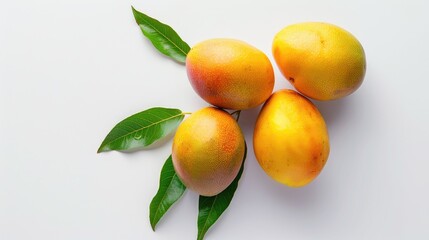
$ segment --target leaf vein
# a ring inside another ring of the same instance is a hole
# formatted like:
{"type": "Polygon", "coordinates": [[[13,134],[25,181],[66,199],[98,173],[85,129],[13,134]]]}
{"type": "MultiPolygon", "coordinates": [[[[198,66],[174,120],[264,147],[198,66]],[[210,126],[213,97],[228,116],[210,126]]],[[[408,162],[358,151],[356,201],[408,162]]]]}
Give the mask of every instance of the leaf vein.
{"type": "MultiPolygon", "coordinates": [[[[143,18],[140,19],[142,20],[147,24],[153,28],[154,30],[160,34],[166,39],[174,45],[175,47],[176,48],[186,56],[188,54],[183,50],[174,42],[163,33],[160,31],[154,26],[145,19],[143,18]]],[[[142,27],[140,23],[139,25],[141,27],[142,27]]]]}
{"type": "Polygon", "coordinates": [[[183,113],[181,113],[176,115],[175,115],[171,117],[164,119],[161,120],[157,122],[154,122],[146,126],[142,127],[127,133],[128,134],[121,135],[117,137],[116,137],[108,142],[102,145],[105,146],[111,144],[111,143],[116,141],[120,139],[120,138],[124,138],[133,134],[138,131],[142,131],[153,126],[157,124],[160,124],[167,121],[178,117],[183,115],[183,113]]]}

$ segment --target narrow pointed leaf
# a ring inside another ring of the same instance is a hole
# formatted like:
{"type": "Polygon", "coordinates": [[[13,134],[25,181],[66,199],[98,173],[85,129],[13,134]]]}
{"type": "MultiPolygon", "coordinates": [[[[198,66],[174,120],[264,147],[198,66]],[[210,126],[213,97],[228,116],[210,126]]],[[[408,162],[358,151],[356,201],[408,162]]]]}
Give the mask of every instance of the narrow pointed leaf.
{"type": "Polygon", "coordinates": [[[173,132],[178,126],[183,119],[184,115],[181,110],[157,107],[149,109],[133,115],[118,123],[109,133],[103,141],[97,152],[103,152],[113,150],[131,150],[148,146],[173,132]]]}
{"type": "Polygon", "coordinates": [[[180,199],[184,192],[185,192],[186,188],[180,180],[175,172],[172,161],[171,155],[166,161],[162,169],[160,178],[160,182],[158,191],[152,200],[150,204],[150,217],[149,215],[151,225],[154,232],[157,223],[174,203],[180,199]]]}
{"type": "Polygon", "coordinates": [[[199,204],[198,227],[198,233],[197,240],[202,240],[209,229],[218,219],[227,208],[231,201],[237,188],[239,180],[242,174],[247,153],[247,145],[246,145],[244,157],[242,165],[236,177],[230,185],[222,192],[215,196],[209,197],[199,196],[199,204]]]}
{"type": "Polygon", "coordinates": [[[169,26],[143,13],[136,10],[132,7],[132,10],[136,21],[144,35],[151,41],[155,48],[165,55],[179,62],[184,63],[186,58],[186,56],[190,49],[189,45],[181,39],[179,35],[169,26]]]}

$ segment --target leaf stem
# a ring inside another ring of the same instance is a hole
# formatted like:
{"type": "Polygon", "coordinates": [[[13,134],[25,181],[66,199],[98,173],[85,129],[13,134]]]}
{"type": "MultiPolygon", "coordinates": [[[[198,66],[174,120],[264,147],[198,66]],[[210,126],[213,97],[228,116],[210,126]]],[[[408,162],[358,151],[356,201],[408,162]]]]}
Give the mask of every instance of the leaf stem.
{"type": "Polygon", "coordinates": [[[238,122],[240,117],[241,111],[238,111],[237,116],[236,122],[237,121],[238,122]]]}
{"type": "Polygon", "coordinates": [[[232,117],[234,115],[236,115],[236,121],[238,122],[240,117],[241,111],[242,110],[238,110],[231,113],[232,117]]]}

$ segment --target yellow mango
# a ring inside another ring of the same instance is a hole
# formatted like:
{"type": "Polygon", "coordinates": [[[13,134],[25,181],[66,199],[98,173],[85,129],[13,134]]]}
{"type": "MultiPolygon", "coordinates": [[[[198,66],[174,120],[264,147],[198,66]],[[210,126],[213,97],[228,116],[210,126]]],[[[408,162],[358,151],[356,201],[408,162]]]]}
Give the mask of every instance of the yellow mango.
{"type": "Polygon", "coordinates": [[[173,166],[178,176],[186,187],[204,196],[213,196],[218,194],[228,187],[237,175],[242,164],[245,150],[245,141],[241,130],[235,119],[228,113],[223,110],[212,107],[206,107],[194,113],[179,126],[177,131],[173,140],[172,153],[173,166]]]}
{"type": "Polygon", "coordinates": [[[298,93],[292,90],[281,90],[274,93],[267,101],[264,105],[257,119],[254,132],[253,140],[253,144],[255,155],[260,165],[265,172],[276,181],[291,187],[299,187],[304,186],[309,183],[319,175],[327,160],[330,149],[328,132],[324,119],[316,107],[307,99],[298,93]]]}

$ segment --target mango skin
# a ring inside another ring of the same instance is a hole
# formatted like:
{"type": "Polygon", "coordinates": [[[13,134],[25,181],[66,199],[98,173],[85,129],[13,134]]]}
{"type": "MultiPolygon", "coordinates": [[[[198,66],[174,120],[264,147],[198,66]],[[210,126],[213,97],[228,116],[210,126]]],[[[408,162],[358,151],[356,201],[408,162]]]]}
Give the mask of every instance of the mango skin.
{"type": "Polygon", "coordinates": [[[301,187],[306,185],[318,176],[327,161],[330,149],[328,132],[326,125],[322,116],[316,107],[307,99],[298,93],[292,90],[281,90],[274,93],[267,101],[264,105],[258,117],[256,122],[253,140],[253,144],[255,155],[260,165],[265,172],[276,181],[291,187],[301,187]]]}
{"type": "Polygon", "coordinates": [[[273,57],[282,73],[299,92],[308,97],[318,100],[332,100],[342,98],[351,94],[357,90],[361,85],[364,79],[366,70],[366,59],[364,50],[358,39],[349,32],[333,24],[318,22],[304,22],[290,25],[278,32],[274,38],[272,46],[273,57]]]}
{"type": "Polygon", "coordinates": [[[213,196],[218,194],[228,187],[237,175],[242,164],[245,150],[245,141],[240,128],[235,119],[228,113],[220,109],[211,107],[206,107],[194,113],[179,126],[173,141],[172,154],[173,166],[178,176],[186,187],[204,196],[213,196]]]}
{"type": "Polygon", "coordinates": [[[256,48],[242,41],[231,39],[210,39],[195,45],[188,54],[186,60],[186,64],[187,72],[190,83],[199,96],[209,103],[222,108],[239,110],[251,108],[255,107],[261,104],[271,95],[274,85],[274,74],[272,64],[266,55],[256,48]]]}

